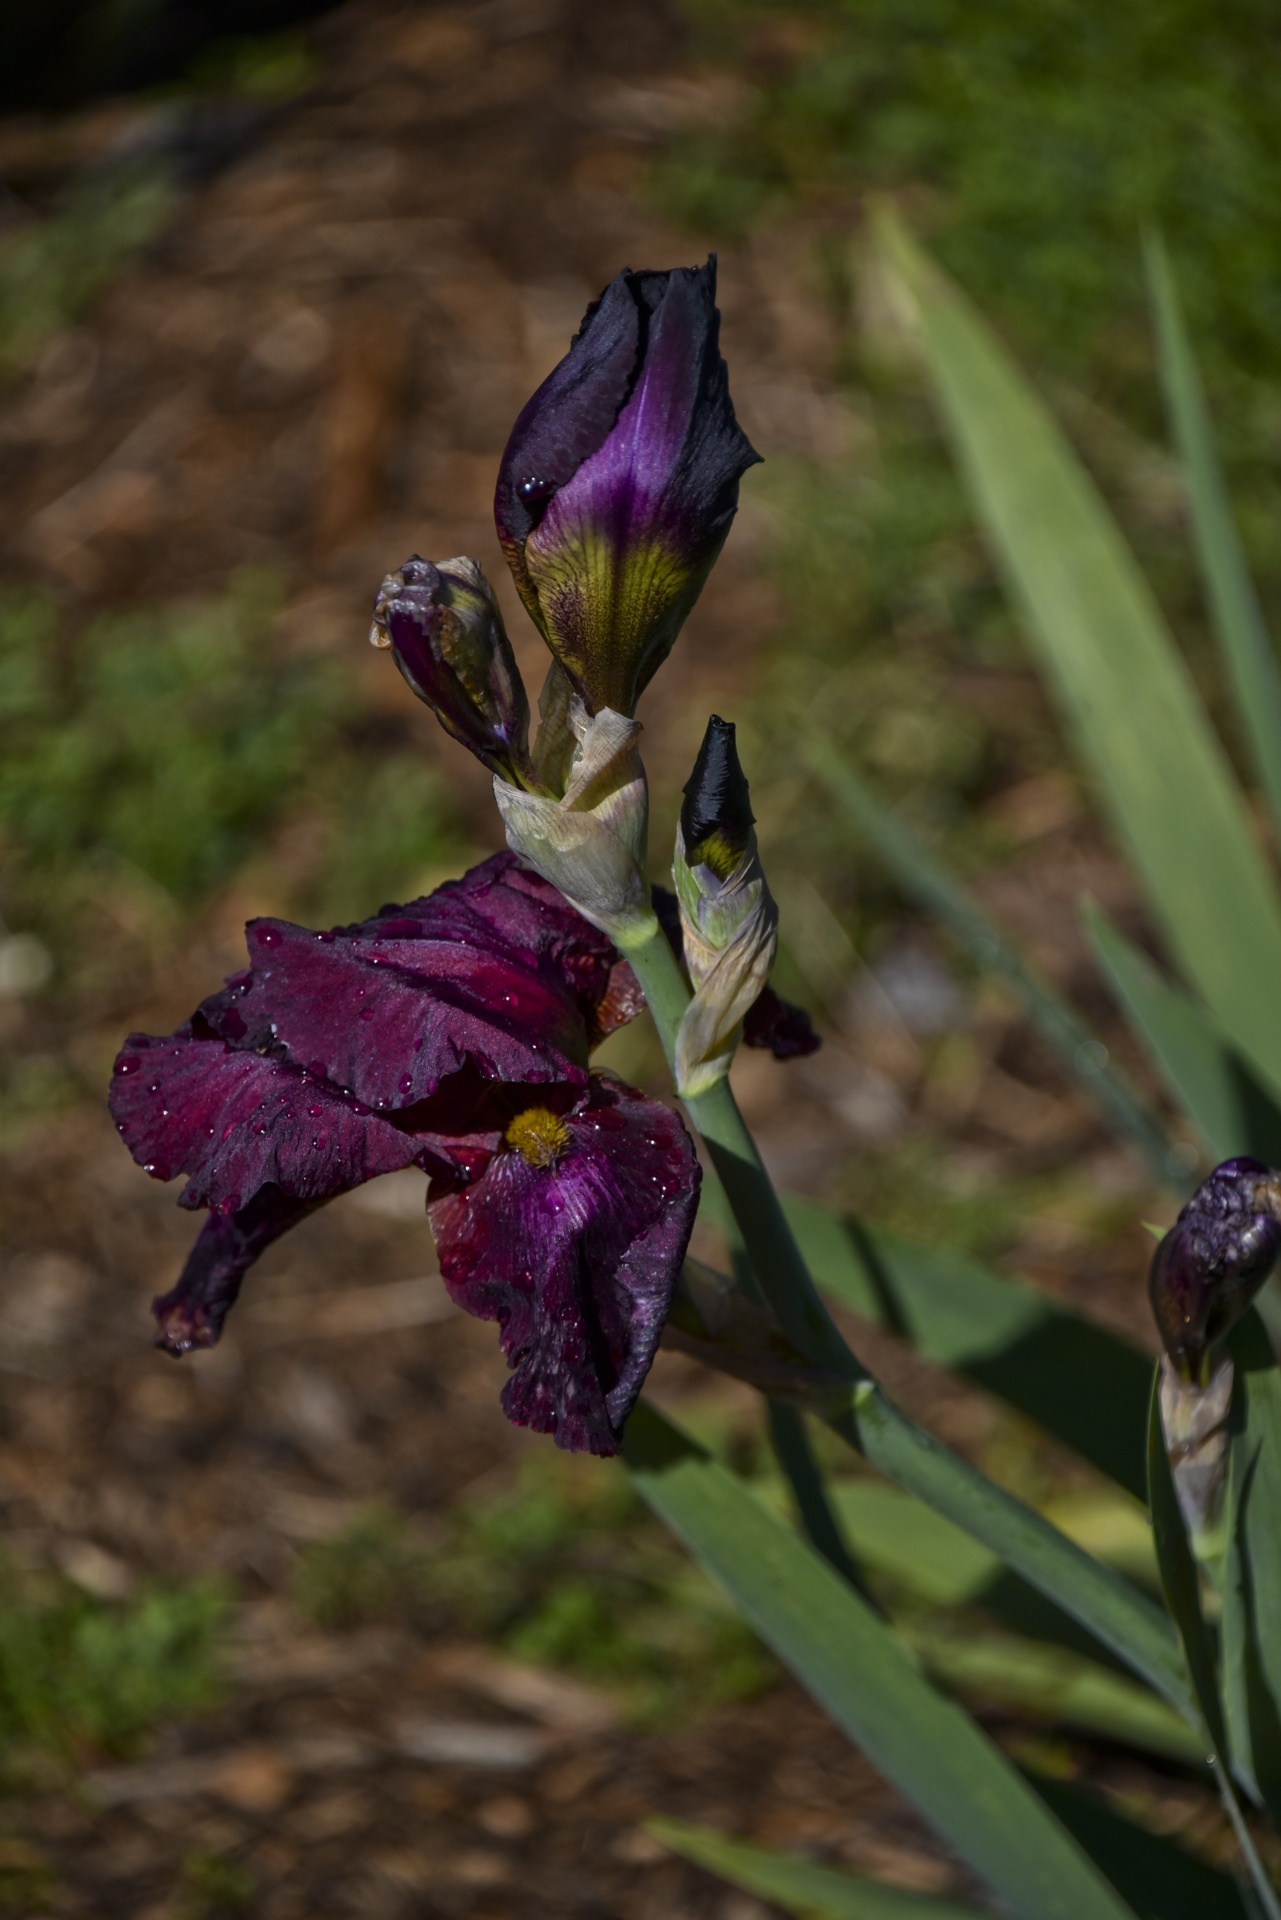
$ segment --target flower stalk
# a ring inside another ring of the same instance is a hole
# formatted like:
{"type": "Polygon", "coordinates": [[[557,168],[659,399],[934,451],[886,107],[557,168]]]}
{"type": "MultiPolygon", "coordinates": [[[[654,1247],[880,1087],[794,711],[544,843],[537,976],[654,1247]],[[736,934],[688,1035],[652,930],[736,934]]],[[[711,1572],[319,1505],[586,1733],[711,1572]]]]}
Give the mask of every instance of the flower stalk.
{"type": "MultiPolygon", "coordinates": [[[[756,1282],[786,1339],[814,1366],[846,1383],[839,1404],[815,1407],[836,1433],[880,1470],[965,1530],[1094,1633],[1195,1726],[1201,1720],[1169,1619],[1131,1584],[1079,1548],[1058,1529],[920,1428],[897,1407],[847,1345],[821,1300],[727,1080],[683,1102],[705,1144],[749,1254],[756,1282]]],[[[657,920],[647,935],[625,946],[673,1070],[680,1024],[692,996],[657,920]]]]}

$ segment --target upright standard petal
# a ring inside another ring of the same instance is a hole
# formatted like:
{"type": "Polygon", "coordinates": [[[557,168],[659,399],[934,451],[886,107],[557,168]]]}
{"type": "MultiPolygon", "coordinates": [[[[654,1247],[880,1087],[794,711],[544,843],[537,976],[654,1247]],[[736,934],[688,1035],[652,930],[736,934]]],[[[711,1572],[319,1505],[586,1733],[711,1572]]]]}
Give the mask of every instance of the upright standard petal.
{"type": "Polygon", "coordinates": [[[477,1317],[499,1321],[502,1348],[513,1371],[501,1398],[513,1422],[553,1434],[558,1445],[570,1450],[612,1455],[657,1348],[696,1213],[700,1169],[691,1140],[675,1112],[613,1080],[594,1076],[588,1095],[565,1113],[530,1107],[513,1118],[484,1174],[471,1185],[433,1193],[428,1209],[446,1285],[458,1304],[477,1317]]]}
{"type": "Polygon", "coordinates": [[[724,542],[737,505],[740,476],[758,457],[736,422],[719,345],[714,256],[701,268],[620,274],[588,315],[568,354],[522,411],[503,457],[495,505],[499,536],[525,604],[592,713],[608,708],[630,716],[642,690],[667,655],[724,542]]]}

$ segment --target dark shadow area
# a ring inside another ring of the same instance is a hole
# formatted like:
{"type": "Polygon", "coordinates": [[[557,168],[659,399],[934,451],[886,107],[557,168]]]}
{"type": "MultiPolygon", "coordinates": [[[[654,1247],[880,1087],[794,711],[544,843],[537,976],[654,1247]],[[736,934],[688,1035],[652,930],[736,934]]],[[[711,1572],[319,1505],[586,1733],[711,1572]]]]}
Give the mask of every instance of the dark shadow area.
{"type": "Polygon", "coordinates": [[[180,80],[203,53],[220,42],[284,32],[331,10],[334,0],[167,0],[133,0],[124,6],[112,0],[56,0],[41,6],[30,0],[16,0],[0,10],[0,111],[71,108],[100,93],[130,92],[180,80]]]}

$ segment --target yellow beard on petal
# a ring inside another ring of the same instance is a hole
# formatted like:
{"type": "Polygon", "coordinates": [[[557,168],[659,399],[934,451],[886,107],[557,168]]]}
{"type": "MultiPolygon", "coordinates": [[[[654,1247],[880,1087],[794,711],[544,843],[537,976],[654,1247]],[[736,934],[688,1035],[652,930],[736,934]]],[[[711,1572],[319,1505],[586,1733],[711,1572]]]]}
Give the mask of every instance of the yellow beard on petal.
{"type": "Polygon", "coordinates": [[[519,1151],[530,1165],[543,1168],[552,1166],[571,1141],[570,1130],[559,1117],[546,1108],[537,1107],[526,1110],[511,1121],[504,1135],[506,1145],[519,1151]]]}

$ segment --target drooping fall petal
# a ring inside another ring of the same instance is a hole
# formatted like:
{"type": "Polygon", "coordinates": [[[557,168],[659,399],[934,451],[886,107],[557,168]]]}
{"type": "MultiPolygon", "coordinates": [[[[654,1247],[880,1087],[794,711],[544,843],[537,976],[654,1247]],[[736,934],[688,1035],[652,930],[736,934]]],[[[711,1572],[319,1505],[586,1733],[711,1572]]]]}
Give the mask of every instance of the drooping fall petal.
{"type": "Polygon", "coordinates": [[[654,1355],[693,1224],[700,1176],[697,1156],[679,1117],[659,1103],[604,1077],[594,1077],[588,1096],[564,1114],[535,1106],[514,1118],[483,1175],[470,1185],[434,1194],[428,1207],[446,1286],[465,1311],[500,1322],[502,1348],[513,1371],[501,1398],[512,1421],[552,1435],[566,1449],[611,1455],[654,1355]]]}
{"type": "Polygon", "coordinates": [[[244,1275],[271,1243],[312,1211],[317,1203],[290,1198],[274,1185],[261,1187],[248,1206],[233,1213],[211,1213],[200,1230],[175,1287],[151,1303],[158,1329],[156,1344],[175,1355],[217,1344],[227,1314],[236,1301],[244,1275]]]}

